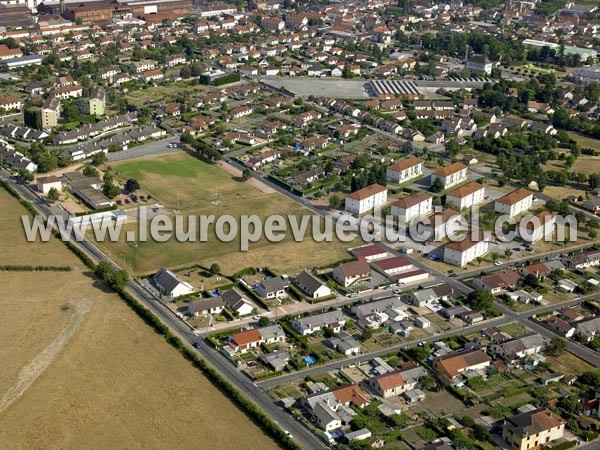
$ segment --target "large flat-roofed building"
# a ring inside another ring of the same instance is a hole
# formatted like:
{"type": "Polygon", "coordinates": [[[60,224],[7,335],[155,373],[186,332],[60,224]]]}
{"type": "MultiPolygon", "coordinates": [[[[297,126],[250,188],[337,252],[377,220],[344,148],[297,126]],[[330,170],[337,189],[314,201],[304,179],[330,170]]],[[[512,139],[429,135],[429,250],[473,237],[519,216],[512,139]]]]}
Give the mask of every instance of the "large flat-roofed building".
{"type": "Polygon", "coordinates": [[[68,187],[71,192],[80,198],[93,209],[97,209],[109,207],[114,205],[114,202],[106,196],[104,194],[101,190],[104,184],[103,181],[98,178],[92,177],[94,178],[87,177],[79,172],[68,172],[63,175],[68,181],[68,187]]]}

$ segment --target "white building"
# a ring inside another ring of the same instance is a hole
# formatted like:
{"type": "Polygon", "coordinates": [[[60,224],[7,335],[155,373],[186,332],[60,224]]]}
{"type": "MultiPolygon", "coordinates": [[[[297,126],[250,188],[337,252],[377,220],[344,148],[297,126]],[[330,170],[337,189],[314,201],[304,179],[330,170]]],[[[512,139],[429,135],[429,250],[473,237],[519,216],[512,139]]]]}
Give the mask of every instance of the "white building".
{"type": "Polygon", "coordinates": [[[412,219],[417,218],[431,214],[433,208],[432,203],[433,197],[427,193],[422,191],[418,191],[391,204],[391,214],[398,217],[400,223],[406,223],[411,221],[412,219]]]}
{"type": "Polygon", "coordinates": [[[423,160],[415,157],[409,157],[409,158],[399,161],[390,166],[386,170],[386,179],[390,182],[400,184],[420,176],[423,175],[423,160]]]}
{"type": "Polygon", "coordinates": [[[550,236],[554,233],[556,222],[556,215],[547,211],[542,211],[541,213],[525,217],[519,224],[518,230],[520,238],[527,242],[533,243],[550,236]]]}
{"type": "Polygon", "coordinates": [[[62,179],[56,176],[49,176],[47,177],[41,177],[36,180],[37,190],[43,194],[47,194],[53,188],[60,192],[62,188],[63,184],[62,183],[62,179]]]}
{"type": "Polygon", "coordinates": [[[162,294],[172,298],[176,298],[182,296],[191,294],[194,290],[193,286],[186,282],[180,281],[173,272],[165,268],[161,268],[153,277],[154,282],[162,294]]]}
{"type": "Polygon", "coordinates": [[[474,239],[468,234],[463,240],[449,243],[444,246],[443,258],[444,262],[461,267],[476,259],[477,257],[485,255],[488,251],[489,247],[489,242],[481,237],[474,239]]]}
{"type": "Polygon", "coordinates": [[[345,201],[345,211],[359,215],[381,206],[387,202],[387,189],[379,184],[375,184],[354,192],[346,196],[345,201]]]}
{"type": "Polygon", "coordinates": [[[445,167],[439,169],[433,172],[431,176],[431,185],[433,185],[438,178],[442,180],[443,189],[447,189],[454,186],[467,180],[468,167],[463,164],[458,162],[449,165],[445,167]]]}
{"type": "Polygon", "coordinates": [[[466,67],[470,71],[475,74],[480,74],[485,73],[491,76],[493,65],[486,57],[480,55],[476,55],[471,58],[469,58],[466,67]]]}
{"type": "Polygon", "coordinates": [[[533,194],[529,191],[523,188],[520,188],[495,201],[494,208],[496,212],[509,215],[511,217],[515,217],[531,208],[533,201],[533,194]]]}
{"type": "Polygon", "coordinates": [[[461,210],[472,206],[482,202],[485,197],[485,187],[477,182],[473,181],[449,191],[446,195],[446,206],[461,210]]]}

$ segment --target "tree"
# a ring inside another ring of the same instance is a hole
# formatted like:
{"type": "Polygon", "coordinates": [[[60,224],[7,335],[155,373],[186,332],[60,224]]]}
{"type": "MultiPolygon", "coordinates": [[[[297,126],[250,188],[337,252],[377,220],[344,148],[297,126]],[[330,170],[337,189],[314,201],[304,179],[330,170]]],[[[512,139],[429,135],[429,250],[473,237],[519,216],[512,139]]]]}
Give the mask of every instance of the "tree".
{"type": "Polygon", "coordinates": [[[83,170],[83,175],[91,178],[100,176],[98,170],[91,166],[86,166],[83,170]]]}
{"type": "Polygon", "coordinates": [[[112,183],[112,181],[109,183],[105,183],[103,187],[103,192],[108,198],[112,199],[119,195],[121,193],[121,189],[117,186],[112,183]]]}
{"type": "Polygon", "coordinates": [[[52,201],[57,201],[59,198],[59,194],[58,190],[54,187],[53,187],[48,191],[47,198],[52,201]]]}
{"type": "Polygon", "coordinates": [[[437,193],[441,192],[444,188],[444,185],[442,180],[440,179],[442,178],[437,177],[434,182],[430,189],[432,193],[437,193]]]}
{"type": "Polygon", "coordinates": [[[492,252],[490,255],[491,258],[494,263],[496,263],[497,262],[499,258],[499,254],[496,252],[492,252]]]}
{"type": "Polygon", "coordinates": [[[598,231],[595,229],[591,229],[588,234],[590,238],[594,240],[595,241],[598,235],[598,231]]]}
{"type": "Polygon", "coordinates": [[[271,323],[270,319],[268,317],[262,316],[259,319],[258,323],[260,327],[264,327],[270,325],[271,323]]]}
{"type": "Polygon", "coordinates": [[[92,156],[92,165],[97,166],[99,166],[107,162],[107,157],[105,153],[103,152],[98,152],[92,156]]]}
{"type": "Polygon", "coordinates": [[[135,179],[131,178],[127,180],[125,184],[125,188],[127,192],[132,193],[140,189],[140,187],[139,182],[135,179]]]}
{"type": "Polygon", "coordinates": [[[30,172],[25,168],[20,168],[18,172],[19,179],[26,182],[30,182],[33,181],[34,177],[32,173],[30,172]]]}
{"type": "Polygon", "coordinates": [[[504,252],[504,254],[507,258],[509,263],[510,263],[510,259],[513,253],[511,249],[506,249],[504,252]]]}
{"type": "Polygon", "coordinates": [[[432,375],[428,374],[419,380],[419,384],[422,389],[431,390],[433,390],[436,386],[436,381],[435,379],[432,375]]]}
{"type": "Polygon", "coordinates": [[[491,308],[493,305],[493,295],[489,291],[482,289],[476,289],[468,294],[467,299],[468,303],[474,310],[478,311],[482,311],[491,308]]]}
{"type": "Polygon", "coordinates": [[[329,195],[329,202],[332,208],[339,208],[342,204],[343,200],[342,196],[339,193],[335,192],[329,195]]]}
{"type": "Polygon", "coordinates": [[[244,181],[248,181],[251,177],[252,179],[252,173],[250,169],[246,168],[242,173],[242,178],[244,181]]]}
{"type": "Polygon", "coordinates": [[[209,269],[210,273],[215,274],[219,274],[221,271],[220,266],[216,263],[212,263],[209,269]]]}
{"type": "Polygon", "coordinates": [[[362,340],[365,341],[369,339],[373,336],[373,329],[367,326],[367,327],[364,328],[362,334],[362,340]]]}
{"type": "Polygon", "coordinates": [[[558,356],[563,353],[567,346],[567,342],[563,339],[555,335],[546,346],[546,353],[552,356],[558,356]]]}

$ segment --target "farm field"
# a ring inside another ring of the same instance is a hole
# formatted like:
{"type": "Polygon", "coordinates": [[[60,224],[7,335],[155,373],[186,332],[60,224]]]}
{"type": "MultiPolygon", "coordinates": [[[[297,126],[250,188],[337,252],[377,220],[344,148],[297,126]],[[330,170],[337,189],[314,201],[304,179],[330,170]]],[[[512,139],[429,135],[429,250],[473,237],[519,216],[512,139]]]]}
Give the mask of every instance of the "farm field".
{"type": "Polygon", "coordinates": [[[72,265],[71,272],[0,272],[4,295],[0,297],[3,319],[0,323],[0,340],[11,343],[0,348],[2,367],[0,374],[0,440],[2,448],[19,449],[42,448],[50,449],[111,448],[145,449],[160,448],[205,448],[210,442],[210,448],[220,449],[237,448],[269,449],[278,447],[205,378],[145,324],[113,292],[107,292],[60,241],[53,240],[46,244],[26,243],[20,231],[18,215],[26,212],[5,192],[0,190],[0,203],[5,211],[0,222],[3,226],[5,242],[9,243],[1,258],[3,264],[29,264],[72,265]]]}
{"type": "MultiPolygon", "coordinates": [[[[226,213],[237,218],[244,214],[256,214],[263,218],[276,214],[284,216],[310,214],[307,210],[281,195],[270,190],[261,190],[238,180],[230,174],[216,166],[208,164],[188,154],[183,153],[115,164],[115,170],[125,178],[136,178],[145,191],[149,193],[172,214],[180,205],[182,214],[211,215],[218,217],[226,213]]],[[[160,243],[154,241],[127,243],[124,237],[118,242],[106,242],[98,244],[111,255],[122,255],[126,265],[135,273],[150,273],[162,266],[174,267],[196,263],[208,266],[215,262],[219,264],[223,273],[231,274],[243,268],[251,266],[268,266],[278,271],[294,273],[306,267],[321,266],[348,257],[344,250],[352,244],[336,241],[329,243],[318,243],[306,238],[303,242],[295,242],[290,232],[284,241],[274,244],[264,239],[250,244],[248,252],[240,252],[238,239],[228,243],[221,242],[217,239],[211,226],[207,242],[179,242],[173,239],[160,243]]],[[[138,224],[133,223],[125,225],[123,230],[137,230],[138,224]]],[[[310,236],[310,227],[305,235],[310,236]]]]}

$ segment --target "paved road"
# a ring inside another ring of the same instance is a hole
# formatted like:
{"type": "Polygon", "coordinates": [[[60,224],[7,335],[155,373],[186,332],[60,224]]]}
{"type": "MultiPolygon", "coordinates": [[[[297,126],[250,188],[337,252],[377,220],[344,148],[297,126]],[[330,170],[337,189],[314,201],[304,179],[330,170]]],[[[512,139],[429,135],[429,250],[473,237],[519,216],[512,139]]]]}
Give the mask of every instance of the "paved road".
{"type": "MultiPolygon", "coordinates": [[[[239,371],[213,348],[202,342],[197,350],[202,358],[226,379],[255,403],[276,423],[283,429],[289,431],[303,448],[313,450],[322,449],[326,447],[324,443],[300,422],[295,419],[284,410],[275,405],[270,396],[259,386],[255,384],[239,371]]],[[[129,284],[127,289],[132,296],[159,317],[163,322],[191,348],[194,343],[202,341],[191,331],[189,327],[161,303],[145,292],[145,290],[133,279],[129,284]]],[[[46,202],[30,191],[28,187],[15,181],[4,169],[0,169],[0,178],[10,182],[15,190],[25,199],[29,201],[45,216],[57,213],[46,202]]],[[[71,241],[96,262],[103,261],[108,261],[116,268],[120,268],[117,264],[86,240],[80,242],[71,241]]]]}

